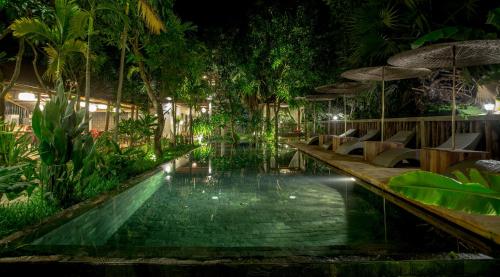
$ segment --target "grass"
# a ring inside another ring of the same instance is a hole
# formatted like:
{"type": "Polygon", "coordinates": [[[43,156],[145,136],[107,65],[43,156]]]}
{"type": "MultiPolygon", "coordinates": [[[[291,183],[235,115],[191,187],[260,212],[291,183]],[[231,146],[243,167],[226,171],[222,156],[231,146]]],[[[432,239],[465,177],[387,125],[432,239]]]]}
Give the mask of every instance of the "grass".
{"type": "Polygon", "coordinates": [[[2,237],[19,230],[27,226],[36,224],[59,211],[60,209],[56,204],[49,201],[41,195],[40,190],[32,194],[28,201],[5,205],[0,205],[0,237],[2,237]]]}

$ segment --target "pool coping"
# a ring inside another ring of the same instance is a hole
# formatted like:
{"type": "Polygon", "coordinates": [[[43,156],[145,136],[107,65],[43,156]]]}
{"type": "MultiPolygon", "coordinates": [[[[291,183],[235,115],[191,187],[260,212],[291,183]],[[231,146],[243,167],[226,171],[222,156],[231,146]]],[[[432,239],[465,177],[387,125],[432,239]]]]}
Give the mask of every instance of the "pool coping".
{"type": "Polygon", "coordinates": [[[26,241],[31,239],[35,236],[39,236],[49,232],[58,226],[68,222],[90,210],[104,203],[110,199],[162,171],[163,170],[162,165],[170,162],[180,157],[187,155],[199,147],[196,147],[170,160],[165,161],[156,167],[133,177],[120,183],[115,189],[103,193],[93,198],[88,199],[78,203],[55,214],[34,225],[31,225],[24,228],[0,239],[0,254],[4,250],[16,245],[22,244],[26,241]]]}
{"type": "Polygon", "coordinates": [[[463,259],[435,260],[406,260],[394,261],[370,260],[312,259],[305,257],[287,257],[275,259],[217,259],[201,261],[163,258],[149,259],[105,259],[86,257],[76,258],[64,256],[26,256],[15,258],[0,258],[0,273],[7,275],[23,275],[27,273],[35,273],[66,274],[71,271],[76,276],[141,276],[145,275],[180,276],[333,276],[455,276],[494,276],[500,269],[500,261],[492,259],[479,259],[475,260],[463,259]]]}
{"type": "MultiPolygon", "coordinates": [[[[497,248],[500,246],[500,217],[467,214],[467,213],[455,211],[436,206],[426,205],[405,197],[388,189],[387,183],[391,177],[396,176],[402,173],[418,170],[418,168],[398,169],[388,169],[375,166],[365,162],[362,158],[350,156],[344,156],[336,154],[330,150],[325,150],[318,146],[307,145],[301,142],[287,142],[287,144],[312,157],[331,166],[345,174],[348,174],[368,184],[366,188],[371,190],[376,193],[382,194],[397,205],[414,214],[420,217],[424,216],[418,211],[424,211],[446,221],[429,222],[437,227],[444,227],[444,230],[450,232],[450,227],[442,226],[437,226],[444,223],[450,223],[486,240],[493,244],[497,248]],[[485,218],[494,223],[495,229],[488,229],[484,224],[485,218]],[[366,171],[374,171],[366,175],[366,171]],[[364,167],[365,170],[360,170],[359,167],[364,167]]],[[[469,234],[464,234],[467,240],[477,245],[484,250],[491,252],[498,249],[493,249],[481,241],[469,234]]],[[[436,220],[429,218],[423,218],[426,220],[436,220]]]]}

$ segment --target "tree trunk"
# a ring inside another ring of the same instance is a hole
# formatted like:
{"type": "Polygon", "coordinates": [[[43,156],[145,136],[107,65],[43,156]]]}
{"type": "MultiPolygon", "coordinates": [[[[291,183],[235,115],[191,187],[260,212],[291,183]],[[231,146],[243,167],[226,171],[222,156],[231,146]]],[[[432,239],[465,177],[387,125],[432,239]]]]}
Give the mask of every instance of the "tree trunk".
{"type": "Polygon", "coordinates": [[[176,138],[177,140],[177,129],[176,112],[176,105],[175,101],[172,101],[172,116],[173,134],[173,141],[172,145],[175,147],[177,143],[176,138]]]}
{"type": "Polygon", "coordinates": [[[163,110],[163,106],[160,102],[155,104],[158,119],[157,120],[157,127],[155,131],[154,140],[154,148],[157,158],[161,158],[163,153],[162,151],[161,140],[163,133],[165,122],[163,110]]]}
{"type": "Polygon", "coordinates": [[[266,112],[265,130],[266,131],[268,131],[271,124],[270,121],[270,107],[269,102],[266,102],[265,106],[266,112]]]}
{"type": "MultiPolygon", "coordinates": [[[[32,50],[34,56],[33,57],[32,64],[35,75],[43,91],[47,94],[49,94],[49,92],[42,79],[37,67],[38,53],[38,52],[33,44],[34,43],[28,42],[32,50]]],[[[40,90],[38,90],[37,97],[37,106],[39,103],[41,98],[41,94],[40,90]]]]}
{"type": "Polygon", "coordinates": [[[90,125],[89,123],[90,117],[90,80],[91,76],[90,69],[90,56],[91,40],[91,36],[93,32],[93,15],[91,11],[91,14],[89,18],[88,33],[87,32],[88,39],[87,37],[88,42],[86,51],[86,55],[85,86],[85,111],[84,122],[86,123],[87,133],[90,129],[90,125]]]}
{"type": "Polygon", "coordinates": [[[20,73],[22,63],[22,59],[24,54],[25,47],[25,43],[24,38],[20,38],[19,41],[19,47],[18,52],[16,56],[16,61],[14,71],[11,78],[10,82],[6,85],[5,86],[0,83],[0,89],[1,87],[0,96],[0,120],[6,119],[5,118],[5,112],[6,106],[5,101],[6,103],[6,97],[7,93],[11,90],[18,78],[20,73]]]}
{"type": "Polygon", "coordinates": [[[125,60],[126,50],[126,46],[128,31],[127,24],[125,24],[124,27],[122,35],[121,46],[120,64],[119,71],[119,76],[116,100],[116,105],[115,118],[114,123],[115,121],[115,126],[114,139],[118,141],[119,129],[118,131],[118,126],[120,119],[120,111],[122,94],[124,77],[125,60]]]}
{"type": "Polygon", "coordinates": [[[280,101],[276,101],[274,111],[275,111],[274,120],[274,138],[275,146],[277,149],[278,145],[279,139],[278,133],[279,123],[279,115],[280,105],[280,101]]]}
{"type": "Polygon", "coordinates": [[[111,105],[111,101],[108,100],[107,103],[106,115],[105,124],[105,131],[107,132],[109,129],[110,113],[111,105]]]}
{"type": "Polygon", "coordinates": [[[161,141],[164,125],[164,117],[162,104],[155,93],[155,92],[147,75],[145,65],[143,59],[142,54],[139,49],[139,44],[137,36],[132,44],[134,54],[137,58],[137,62],[141,78],[145,85],[147,94],[149,98],[153,105],[154,110],[157,112],[158,122],[156,130],[155,129],[154,144],[155,153],[159,159],[162,155],[161,141]]]}
{"type": "Polygon", "coordinates": [[[194,144],[194,140],[193,127],[193,123],[192,110],[192,106],[190,106],[189,113],[190,135],[190,143],[193,144],[194,144]]]}

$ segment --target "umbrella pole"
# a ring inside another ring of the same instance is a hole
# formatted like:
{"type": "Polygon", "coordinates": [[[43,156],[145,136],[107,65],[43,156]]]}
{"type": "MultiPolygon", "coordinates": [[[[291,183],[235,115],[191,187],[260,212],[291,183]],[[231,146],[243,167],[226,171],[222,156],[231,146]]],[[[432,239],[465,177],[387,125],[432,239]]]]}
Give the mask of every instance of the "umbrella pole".
{"type": "Polygon", "coordinates": [[[453,66],[452,87],[452,149],[454,150],[456,146],[455,136],[456,130],[456,49],[454,45],[452,47],[453,66]]]}
{"type": "Polygon", "coordinates": [[[331,100],[329,100],[328,103],[328,124],[327,122],[328,126],[328,135],[331,135],[331,100]]]}
{"type": "Polygon", "coordinates": [[[383,67],[382,70],[382,95],[381,100],[382,104],[381,121],[381,140],[383,143],[384,139],[384,128],[385,110],[385,67],[383,67]]]}
{"type": "Polygon", "coordinates": [[[343,97],[344,107],[344,133],[348,132],[347,131],[347,111],[346,100],[346,96],[344,93],[343,97]]]}

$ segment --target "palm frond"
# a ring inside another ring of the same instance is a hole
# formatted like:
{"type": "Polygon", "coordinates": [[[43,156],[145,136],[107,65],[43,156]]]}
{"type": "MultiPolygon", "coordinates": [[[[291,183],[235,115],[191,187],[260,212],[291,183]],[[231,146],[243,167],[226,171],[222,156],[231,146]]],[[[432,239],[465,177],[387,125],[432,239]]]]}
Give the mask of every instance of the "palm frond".
{"type": "Polygon", "coordinates": [[[80,40],[67,40],[62,46],[60,50],[60,52],[65,54],[80,53],[84,55],[86,54],[87,47],[87,43],[80,40]]]}
{"type": "Polygon", "coordinates": [[[158,34],[165,30],[165,24],[154,10],[146,1],[147,0],[139,0],[138,3],[138,11],[140,15],[143,19],[146,24],[146,25],[151,32],[155,34],[158,34]]]}
{"type": "Polygon", "coordinates": [[[389,7],[382,9],[380,12],[380,17],[382,21],[383,25],[384,25],[389,28],[393,29],[397,27],[398,21],[398,12],[396,8],[394,7],[389,7]]]}
{"type": "Polygon", "coordinates": [[[53,33],[47,25],[39,20],[37,19],[29,18],[21,18],[16,20],[11,24],[10,29],[12,29],[14,37],[32,36],[36,39],[48,40],[52,42],[57,41],[53,33]]]}
{"type": "Polygon", "coordinates": [[[87,34],[87,29],[90,19],[91,14],[89,12],[83,11],[79,11],[79,12],[73,15],[70,20],[69,29],[70,38],[75,39],[73,38],[78,38],[85,37],[87,34]]]}
{"type": "Polygon", "coordinates": [[[57,79],[60,74],[60,72],[58,72],[58,62],[60,59],[59,53],[56,49],[49,45],[43,48],[48,58],[47,64],[47,68],[43,76],[46,80],[54,81],[57,80],[57,79]]]}

